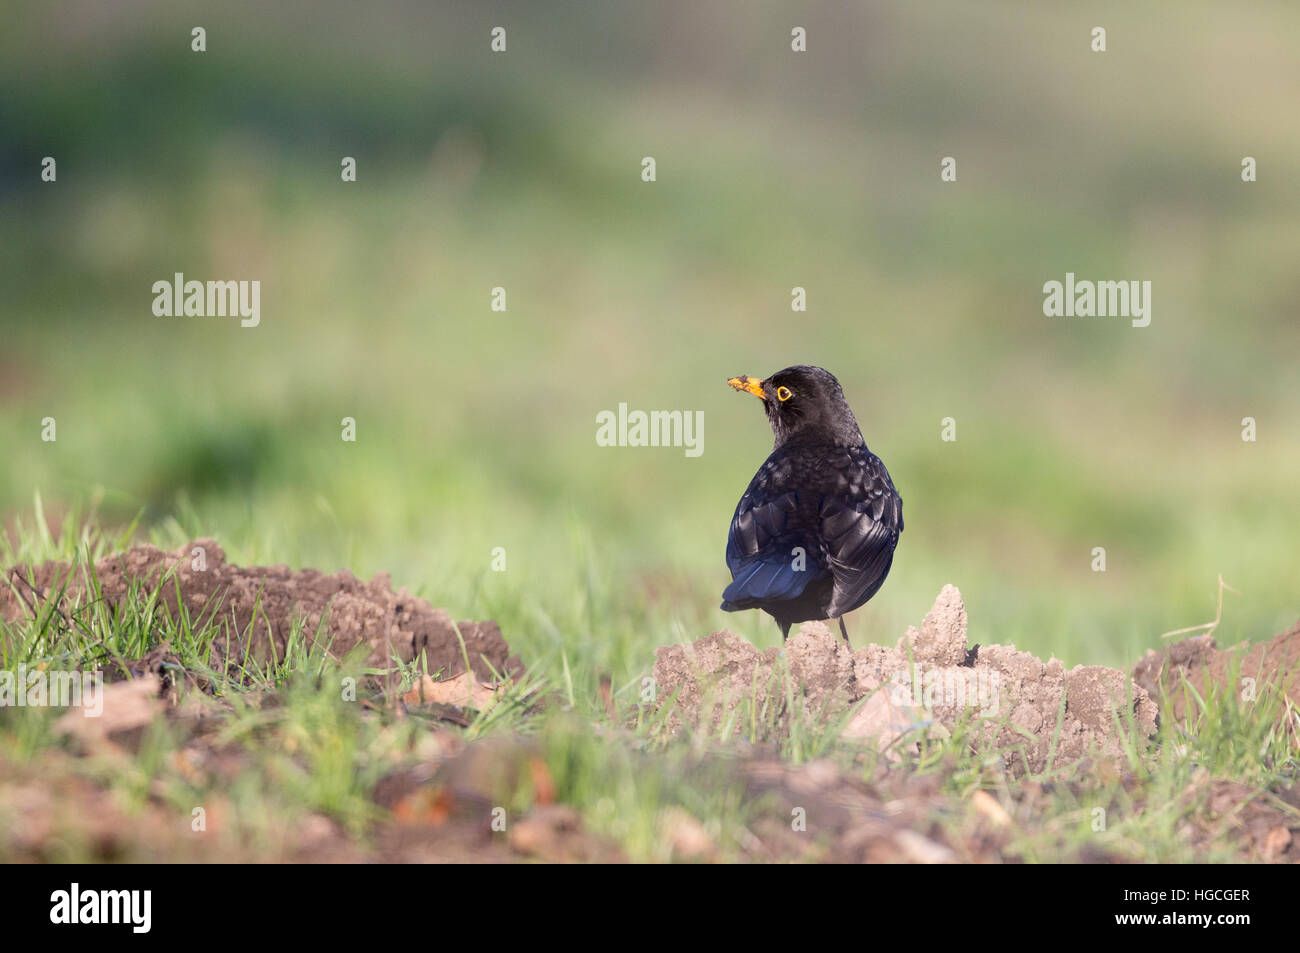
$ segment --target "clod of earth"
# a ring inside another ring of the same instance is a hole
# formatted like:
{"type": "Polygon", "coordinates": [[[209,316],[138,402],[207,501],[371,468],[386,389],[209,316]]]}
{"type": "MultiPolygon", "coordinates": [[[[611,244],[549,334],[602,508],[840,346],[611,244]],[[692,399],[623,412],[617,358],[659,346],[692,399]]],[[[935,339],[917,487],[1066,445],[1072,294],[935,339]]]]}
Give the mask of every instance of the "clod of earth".
{"type": "MultiPolygon", "coordinates": [[[[293,572],[287,566],[239,567],[228,563],[221,547],[212,539],[200,539],[169,552],[145,544],[100,560],[94,568],[104,599],[115,612],[133,590],[148,593],[161,584],[160,599],[175,619],[182,604],[194,621],[215,624],[212,665],[219,672],[224,664],[240,665],[245,656],[263,664],[273,657],[283,659],[293,626],[300,621],[309,648],[320,638],[330,654],[341,659],[357,650],[368,666],[387,667],[397,658],[407,663],[424,655],[428,672],[447,677],[464,673],[466,655],[473,673],[483,681],[523,670],[494,621],[455,623],[447,613],[402,589],[394,593],[387,573],[363,583],[347,570],[329,575],[312,569],[293,572]]],[[[7,570],[0,591],[0,618],[9,624],[31,616],[31,612],[67,583],[59,608],[74,625],[78,607],[87,601],[82,568],[49,560],[38,566],[18,566],[7,570]]],[[[161,656],[135,674],[156,668],[161,656]]]]}
{"type": "MultiPolygon", "coordinates": [[[[1133,679],[1155,698],[1168,698],[1169,713],[1180,720],[1188,713],[1189,703],[1195,708],[1191,689],[1204,698],[1213,687],[1239,692],[1249,690],[1255,698],[1264,699],[1269,692],[1280,692],[1293,709],[1300,709],[1300,621],[1287,631],[1276,636],[1270,642],[1219,650],[1211,635],[1200,635],[1181,640],[1160,651],[1151,650],[1134,666],[1133,679]],[[1235,675],[1236,685],[1227,684],[1235,675]]],[[[1284,704],[1278,713],[1286,712],[1284,704]]]]}
{"type": "Polygon", "coordinates": [[[843,738],[871,740],[888,755],[916,742],[923,730],[947,736],[965,726],[973,745],[1002,755],[1012,773],[1043,771],[1051,759],[1058,765],[1086,757],[1120,758],[1126,736],[1147,739],[1156,731],[1157,708],[1146,691],[1118,669],[1081,665],[1067,671],[1058,659],[1043,661],[1012,646],[967,647],[967,615],[958,589],[945,585],[919,629],[912,626],[893,648],[872,644],[853,653],[823,622],[805,623],[782,652],[774,647],[762,652],[729,631],[721,630],[690,644],[659,648],[653,672],[659,706],[669,705],[664,724],[671,733],[689,726],[715,733],[730,721],[737,733],[758,727],[764,737],[780,737],[790,731],[792,717],[811,716],[821,723],[839,718],[843,738]]]}
{"type": "Polygon", "coordinates": [[[98,716],[88,717],[86,703],[70,709],[57,720],[55,732],[75,737],[89,750],[113,750],[112,737],[135,731],[141,731],[163,712],[164,706],[160,699],[161,681],[156,675],[150,674],[139,678],[104,686],[98,698],[98,716]]]}

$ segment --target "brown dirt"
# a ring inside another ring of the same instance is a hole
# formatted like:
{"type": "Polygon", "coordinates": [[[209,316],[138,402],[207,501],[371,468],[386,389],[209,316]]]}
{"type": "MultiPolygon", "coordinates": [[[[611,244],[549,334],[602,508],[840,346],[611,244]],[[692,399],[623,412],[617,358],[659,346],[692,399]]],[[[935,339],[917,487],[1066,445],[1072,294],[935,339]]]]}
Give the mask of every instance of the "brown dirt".
{"type": "MultiPolygon", "coordinates": [[[[465,670],[458,629],[475,675],[491,679],[491,667],[503,674],[523,671],[519,658],[512,656],[496,622],[454,622],[447,613],[402,589],[394,593],[387,573],[363,583],[347,570],[331,574],[309,569],[293,572],[287,566],[239,567],[228,563],[221,547],[212,539],[200,539],[169,552],[145,544],[100,560],[95,567],[105,600],[116,610],[128,596],[132,579],[142,582],[147,591],[168,573],[173,574],[162,590],[162,601],[174,616],[182,603],[193,620],[212,620],[231,637],[228,656],[224,636],[214,640],[213,667],[220,671],[222,663],[239,664],[247,650],[251,658],[263,664],[273,656],[283,658],[293,623],[302,619],[309,644],[314,643],[318,629],[332,655],[341,659],[355,650],[363,654],[367,666],[390,666],[394,656],[407,663],[425,652],[429,672],[455,676],[465,670]],[[203,551],[203,568],[197,568],[196,549],[203,551]],[[319,625],[327,612],[327,625],[319,625]]],[[[69,580],[69,564],[50,561],[37,566],[12,568],[5,573],[14,583],[0,586],[0,617],[9,623],[30,616],[30,610],[67,580],[69,586],[60,605],[65,615],[74,616],[74,607],[86,600],[82,575],[78,570],[69,580]]]]}
{"type": "MultiPolygon", "coordinates": [[[[872,644],[853,653],[824,623],[805,623],[781,652],[774,648],[761,652],[729,631],[719,631],[694,643],[657,649],[654,676],[659,704],[672,704],[666,724],[674,733],[689,724],[714,730],[741,705],[759,706],[759,724],[772,724],[777,737],[788,727],[787,673],[803,706],[831,718],[859,705],[841,734],[848,738],[873,739],[880,749],[893,754],[915,741],[918,727],[938,723],[930,730],[949,731],[973,717],[974,737],[981,746],[1001,753],[1015,774],[1045,770],[1056,738],[1055,761],[1063,764],[1088,756],[1118,758],[1123,751],[1114,722],[1134,725],[1141,737],[1149,737],[1156,729],[1156,708],[1147,693],[1119,670],[1081,665],[1067,671],[1058,659],[1044,661],[1010,646],[967,647],[967,616],[958,589],[945,585],[919,628],[911,627],[893,648],[872,644]]],[[[752,723],[752,708],[746,707],[744,717],[737,718],[737,733],[752,723]]]]}
{"type": "MultiPolygon", "coordinates": [[[[390,768],[371,793],[377,813],[361,838],[321,812],[306,811],[287,825],[264,829],[241,818],[221,794],[208,793],[206,831],[197,834],[173,802],[176,783],[221,793],[256,766],[248,752],[215,731],[226,715],[222,700],[168,689],[165,645],[132,664],[138,678],[109,688],[103,717],[89,730],[70,713],[55,726],[76,743],[18,760],[0,755],[0,855],[9,860],[57,861],[70,855],[112,861],[480,862],[624,860],[620,847],[588,828],[578,810],[561,802],[538,740],[506,734],[472,741],[430,721],[404,763],[390,768]],[[161,718],[184,740],[135,807],[124,803],[85,767],[87,756],[129,772],[147,726],[161,718]],[[514,804],[506,831],[492,830],[491,813],[501,804],[514,804]]],[[[768,679],[781,689],[764,694],[777,732],[789,723],[785,687],[824,717],[844,716],[846,737],[872,740],[890,756],[912,742],[917,724],[948,732],[980,709],[944,693],[960,683],[991,712],[976,723],[973,737],[1002,751],[1010,774],[1043,768],[1059,714],[1058,764],[1096,753],[1116,755],[1113,716],[1129,717],[1147,734],[1155,727],[1155,708],[1148,693],[1180,676],[1225,680],[1236,653],[1219,651],[1208,638],[1186,640],[1140,661],[1131,682],[1118,670],[1045,662],[1008,646],[966,647],[966,613],[957,589],[945,586],[930,613],[892,648],[873,644],[853,653],[822,624],[807,624],[784,648],[761,652],[728,631],[657,651],[655,674],[661,703],[676,695],[669,727],[716,722],[768,679]],[[895,674],[910,672],[909,660],[920,673],[919,687],[899,692],[895,674]]],[[[1091,782],[1086,773],[1053,781],[1027,779],[964,798],[945,791],[942,772],[884,771],[871,782],[829,760],[790,765],[765,746],[732,742],[704,752],[694,770],[741,784],[746,802],[762,806],[738,843],[726,843],[682,806],[665,806],[657,822],[673,859],[935,863],[1021,860],[1012,845],[1018,834],[1039,829],[1060,785],[1083,798],[1091,782]]],[[[211,540],[198,540],[171,554],[145,545],[97,564],[106,599],[118,608],[133,577],[149,582],[174,569],[182,603],[193,612],[214,611],[256,653],[281,652],[293,619],[305,618],[310,636],[325,610],[336,656],[356,648],[377,664],[426,650],[451,680],[424,684],[387,700],[396,717],[461,706],[489,700],[487,688],[466,677],[450,616],[403,591],[393,593],[384,575],[364,584],[348,573],[290,572],[286,567],[234,568],[211,540]],[[206,549],[207,569],[194,571],[189,561],[196,545],[206,549]]],[[[1263,792],[1198,769],[1186,790],[1176,793],[1181,834],[1194,849],[1209,849],[1229,838],[1243,860],[1300,862],[1300,786],[1263,792]]],[[[1241,674],[1256,676],[1296,672],[1300,626],[1241,655],[1241,674]]],[[[478,676],[489,675],[481,655],[499,670],[519,668],[494,623],[460,623],[478,676]]],[[[1145,811],[1150,791],[1103,759],[1096,770],[1121,778],[1126,801],[1106,808],[1145,811]]],[[[22,571],[47,593],[68,567],[50,563],[22,571]]],[[[1131,858],[1086,845],[1061,859],[1111,862],[1131,858]]],[[[6,587],[0,588],[0,616],[13,620],[30,609],[6,587]]],[[[81,593],[74,584],[61,605],[70,614],[81,593]]],[[[1151,807],[1168,812],[1167,791],[1151,807]]],[[[169,584],[166,602],[176,612],[175,588],[169,584]]],[[[248,703],[276,705],[269,693],[248,703]]]]}
{"type": "Polygon", "coordinates": [[[1237,646],[1220,651],[1211,635],[1201,635],[1181,640],[1160,651],[1151,650],[1134,666],[1133,677],[1153,698],[1160,699],[1167,691],[1169,711],[1175,718],[1182,718],[1194,702],[1188,685],[1203,695],[1214,685],[1242,692],[1252,690],[1256,699],[1264,699],[1268,693],[1279,692],[1286,696],[1293,706],[1300,707],[1300,621],[1287,631],[1266,642],[1249,647],[1237,646]],[[1228,686],[1228,680],[1236,672],[1236,685],[1228,686]]]}
{"type": "MultiPolygon", "coordinates": [[[[387,863],[613,862],[626,860],[618,846],[587,828],[579,811],[555,800],[555,788],[536,742],[518,737],[497,737],[468,742],[452,732],[433,730],[420,741],[420,761],[390,771],[372,793],[379,815],[360,839],[323,814],[307,811],[288,825],[252,826],[220,795],[206,797],[207,830],[193,832],[187,812],[175,808],[160,776],[153,781],[158,790],[135,810],[86,777],[71,754],[47,748],[34,760],[15,762],[0,756],[0,855],[9,861],[60,861],[70,851],[102,861],[387,863]],[[517,801],[520,791],[528,792],[523,813],[510,812],[506,830],[492,830],[493,807],[517,801]]],[[[668,806],[660,814],[660,827],[672,860],[717,861],[883,863],[1015,862],[1023,859],[1012,846],[1017,834],[1042,830],[1044,810],[1052,811],[1053,784],[1027,780],[995,793],[977,789],[967,798],[945,792],[942,773],[890,772],[870,783],[826,760],[792,766],[768,751],[740,746],[721,759],[705,753],[704,772],[723,765],[757,810],[740,843],[723,843],[682,806],[668,806]]],[[[1300,786],[1270,793],[1200,771],[1184,791],[1174,794],[1181,837],[1196,851],[1233,843],[1241,861],[1300,862],[1300,786]]],[[[245,753],[195,737],[163,771],[168,777],[229,784],[250,768],[245,753]]],[[[1109,811],[1172,811],[1167,791],[1154,800],[1134,777],[1125,776],[1125,801],[1102,804],[1109,811]]],[[[1133,856],[1086,843],[1072,847],[1058,859],[1087,862],[1121,862],[1133,856]]],[[[1077,798],[1088,797],[1089,780],[1064,782],[1077,798]]]]}

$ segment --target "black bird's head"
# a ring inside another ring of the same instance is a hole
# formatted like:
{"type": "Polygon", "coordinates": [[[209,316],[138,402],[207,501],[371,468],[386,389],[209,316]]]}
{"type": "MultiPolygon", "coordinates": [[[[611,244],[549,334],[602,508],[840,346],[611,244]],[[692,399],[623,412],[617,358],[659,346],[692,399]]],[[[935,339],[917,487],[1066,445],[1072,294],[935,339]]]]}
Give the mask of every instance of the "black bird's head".
{"type": "Polygon", "coordinates": [[[761,399],[774,434],[776,448],[792,440],[802,443],[851,447],[862,446],[864,442],[860,429],[836,378],[822,367],[797,365],[776,372],[763,381],[746,375],[727,380],[733,388],[753,394],[761,399]]]}

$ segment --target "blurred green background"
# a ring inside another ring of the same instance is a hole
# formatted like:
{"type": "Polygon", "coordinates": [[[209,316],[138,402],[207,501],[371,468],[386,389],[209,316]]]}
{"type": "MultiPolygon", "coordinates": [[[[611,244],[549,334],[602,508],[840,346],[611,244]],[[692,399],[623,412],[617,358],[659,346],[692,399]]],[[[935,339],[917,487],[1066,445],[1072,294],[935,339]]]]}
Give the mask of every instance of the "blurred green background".
{"type": "Polygon", "coordinates": [[[30,523],[37,491],[53,518],[71,511],[119,527],[143,510],[142,536],[170,545],[212,534],[235,560],[383,572],[461,618],[494,616],[525,660],[588,683],[600,671],[627,685],[650,665],[653,647],[727,626],[766,646],[779,640],[767,616],[718,611],[726,530],[735,502],[771,446],[757,403],[726,388],[725,377],[817,362],[839,375],[871,448],[887,462],[905,502],[906,528],[888,584],[849,624],[856,643],[895,640],[948,581],[962,588],[976,642],[1008,642],[1073,663],[1126,664],[1172,629],[1213,619],[1219,573],[1242,593],[1227,596],[1220,643],[1270,636],[1300,617],[1297,557],[1300,126],[1296,4],[750,3],[226,3],[55,3],[8,6],[0,42],[0,450],[0,515],[30,523]],[[1043,317],[1041,285],[1070,271],[1082,278],[1152,280],[1153,323],[1043,317]],[[261,280],[261,326],[242,330],[235,319],[154,317],[151,286],[180,270],[189,278],[261,280]],[[597,447],[595,416],[622,401],[634,409],[703,410],[705,450],[597,447]],[[491,27],[507,27],[507,53],[489,52],[491,27]],[[941,157],[957,157],[958,182],[940,183],[941,157]],[[1109,52],[1090,52],[1090,29],[1107,27],[1109,52]],[[1242,156],[1258,158],[1259,182],[1240,181],[1242,156]],[[39,182],[44,155],[57,157],[58,183],[39,182]],[[808,29],[808,53],[789,51],[794,25],[808,29]],[[341,157],[357,157],[358,182],[340,181],[341,157]],[[191,27],[207,29],[207,53],[190,52],[191,27]],[[808,312],[790,311],[793,286],[808,289],[808,312]],[[340,441],[342,417],[357,418],[357,443],[340,441]],[[1258,442],[1241,441],[1242,417],[1258,420],[1258,442]],[[57,418],[57,443],[39,439],[44,416],[57,418]],[[657,158],[658,182],[640,181],[645,155],[657,158]],[[488,308],[496,285],[507,288],[508,312],[488,308]],[[1108,572],[1091,571],[1094,546],[1108,550],[1108,572]],[[491,572],[492,548],[506,548],[507,571],[491,572]],[[939,440],[946,416],[957,419],[957,442],[939,440]]]}

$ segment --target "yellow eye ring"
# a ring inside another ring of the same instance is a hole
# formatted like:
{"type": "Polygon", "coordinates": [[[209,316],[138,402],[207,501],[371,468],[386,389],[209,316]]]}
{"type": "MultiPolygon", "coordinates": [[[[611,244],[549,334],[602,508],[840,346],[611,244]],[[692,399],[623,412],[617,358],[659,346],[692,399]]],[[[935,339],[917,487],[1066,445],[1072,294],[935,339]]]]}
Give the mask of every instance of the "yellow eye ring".
{"type": "Polygon", "coordinates": [[[793,393],[785,386],[779,386],[776,393],[779,400],[783,402],[791,398],[793,393]]]}

